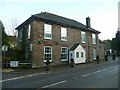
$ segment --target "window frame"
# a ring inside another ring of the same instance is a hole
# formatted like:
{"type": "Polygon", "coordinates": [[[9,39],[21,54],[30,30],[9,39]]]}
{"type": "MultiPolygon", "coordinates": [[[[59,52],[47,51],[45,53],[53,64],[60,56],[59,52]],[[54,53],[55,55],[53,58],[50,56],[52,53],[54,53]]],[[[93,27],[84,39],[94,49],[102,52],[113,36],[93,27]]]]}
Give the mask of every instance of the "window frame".
{"type": "Polygon", "coordinates": [[[81,32],[81,39],[82,43],[86,43],[86,32],[82,31],[81,32]],[[83,37],[83,35],[84,35],[84,36],[83,37]]]}
{"type": "Polygon", "coordinates": [[[48,24],[44,24],[44,39],[52,39],[52,30],[52,25],[48,24]],[[50,34],[51,36],[51,37],[46,37],[46,34],[50,34]],[[48,30],[46,30],[46,28],[48,25],[50,29],[48,30]],[[49,31],[51,33],[46,32],[49,31]]]}
{"type": "Polygon", "coordinates": [[[93,52],[93,59],[96,60],[97,52],[97,51],[94,47],[93,52]]]}
{"type": "Polygon", "coordinates": [[[66,47],[62,47],[61,48],[61,61],[68,61],[68,52],[68,48],[66,47]],[[62,54],[66,55],[65,54],[66,54],[67,56],[67,58],[66,59],[62,59],[62,54]],[[63,48],[67,49],[66,50],[66,52],[64,53],[62,51],[63,48]]]}
{"type": "Polygon", "coordinates": [[[79,56],[79,52],[76,52],[76,58],[77,58],[81,57],[79,56]]]}
{"type": "Polygon", "coordinates": [[[28,27],[28,39],[30,39],[31,35],[31,24],[29,24],[28,27]]]}
{"type": "Polygon", "coordinates": [[[84,52],[81,52],[81,58],[84,58],[84,52]]]}
{"type": "Polygon", "coordinates": [[[45,54],[51,54],[51,58],[50,62],[52,62],[52,46],[44,46],[44,62],[48,61],[46,60],[45,59],[45,54]],[[51,53],[46,53],[45,48],[46,48],[49,47],[51,48],[51,53]]]}
{"type": "Polygon", "coordinates": [[[61,41],[67,41],[67,28],[61,27],[61,41]],[[63,33],[63,30],[66,30],[65,33],[63,33]],[[62,37],[65,37],[64,39],[62,37]],[[65,39],[66,38],[66,39],[65,39]]]}
{"type": "Polygon", "coordinates": [[[96,34],[92,34],[92,42],[93,44],[97,44],[97,41],[96,34]]]}

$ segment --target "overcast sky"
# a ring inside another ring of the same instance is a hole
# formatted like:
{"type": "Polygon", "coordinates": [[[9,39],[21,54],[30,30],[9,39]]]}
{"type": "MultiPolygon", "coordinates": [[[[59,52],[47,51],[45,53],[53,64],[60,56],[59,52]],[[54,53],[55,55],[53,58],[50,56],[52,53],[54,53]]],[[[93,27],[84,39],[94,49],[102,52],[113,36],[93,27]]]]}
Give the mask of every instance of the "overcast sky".
{"type": "Polygon", "coordinates": [[[99,36],[100,39],[103,40],[107,39],[111,39],[115,37],[115,34],[118,28],[118,4],[119,0],[0,0],[0,21],[1,19],[6,29],[6,32],[9,33],[10,33],[8,29],[8,28],[11,24],[11,20],[16,20],[16,22],[21,23],[31,16],[31,15],[42,12],[48,12],[56,14],[62,16],[72,19],[76,20],[84,24],[86,24],[86,20],[85,18],[89,16],[91,19],[91,27],[101,32],[99,36]]]}

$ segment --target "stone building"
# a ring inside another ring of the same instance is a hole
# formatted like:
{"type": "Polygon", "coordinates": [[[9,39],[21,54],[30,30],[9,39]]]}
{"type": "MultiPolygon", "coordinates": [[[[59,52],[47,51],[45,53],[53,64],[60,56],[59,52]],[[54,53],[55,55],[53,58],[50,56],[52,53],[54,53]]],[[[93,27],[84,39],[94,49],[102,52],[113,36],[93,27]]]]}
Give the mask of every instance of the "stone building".
{"type": "MultiPolygon", "coordinates": [[[[51,13],[45,12],[40,12],[42,13],[32,15],[32,16],[16,28],[17,31],[18,29],[18,45],[23,52],[24,56],[24,60],[33,62],[32,63],[32,67],[41,67],[45,65],[46,60],[50,60],[51,61],[53,65],[67,64],[69,59],[69,50],[72,46],[76,44],[80,44],[84,49],[86,53],[83,53],[86,58],[86,62],[90,62],[96,59],[96,55],[98,54],[99,56],[99,42],[98,35],[100,32],[92,28],[91,27],[90,23],[90,19],[88,16],[86,19],[86,25],[83,24],[77,21],[60,16],[51,13]]],[[[79,55],[79,53],[76,54],[79,55]]]]}
{"type": "Polygon", "coordinates": [[[99,49],[98,50],[100,58],[100,59],[104,60],[105,54],[106,54],[105,49],[105,43],[103,41],[99,40],[99,48],[98,46],[99,49]]]}

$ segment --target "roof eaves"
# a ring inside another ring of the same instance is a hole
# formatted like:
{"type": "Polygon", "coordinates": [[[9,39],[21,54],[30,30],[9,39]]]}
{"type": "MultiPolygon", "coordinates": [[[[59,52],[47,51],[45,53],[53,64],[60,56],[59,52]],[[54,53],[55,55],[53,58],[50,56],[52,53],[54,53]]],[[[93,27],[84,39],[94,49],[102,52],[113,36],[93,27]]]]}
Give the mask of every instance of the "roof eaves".
{"type": "Polygon", "coordinates": [[[24,26],[31,22],[34,18],[32,15],[30,18],[29,18],[17,27],[16,26],[15,30],[19,30],[20,29],[24,26]]]}

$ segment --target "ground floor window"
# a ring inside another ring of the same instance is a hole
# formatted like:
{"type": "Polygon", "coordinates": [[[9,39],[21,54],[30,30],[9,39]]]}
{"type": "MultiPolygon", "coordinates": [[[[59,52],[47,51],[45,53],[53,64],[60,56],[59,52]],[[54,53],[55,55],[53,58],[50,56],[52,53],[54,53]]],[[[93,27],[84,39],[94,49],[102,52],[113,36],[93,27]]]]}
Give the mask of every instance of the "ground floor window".
{"type": "Polygon", "coordinates": [[[68,61],[68,51],[67,47],[61,47],[61,61],[68,61]]]}
{"type": "Polygon", "coordinates": [[[52,47],[50,46],[45,46],[44,49],[44,62],[46,62],[48,60],[52,61],[52,47]]]}
{"type": "Polygon", "coordinates": [[[93,58],[96,59],[96,49],[93,49],[93,58]]]}
{"type": "Polygon", "coordinates": [[[83,59],[84,55],[84,52],[81,52],[81,56],[83,59]]]}
{"type": "Polygon", "coordinates": [[[79,52],[76,52],[76,58],[79,58],[79,52]]]}

